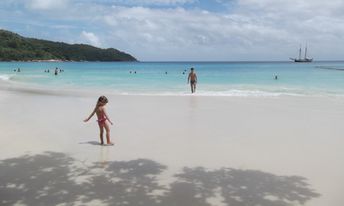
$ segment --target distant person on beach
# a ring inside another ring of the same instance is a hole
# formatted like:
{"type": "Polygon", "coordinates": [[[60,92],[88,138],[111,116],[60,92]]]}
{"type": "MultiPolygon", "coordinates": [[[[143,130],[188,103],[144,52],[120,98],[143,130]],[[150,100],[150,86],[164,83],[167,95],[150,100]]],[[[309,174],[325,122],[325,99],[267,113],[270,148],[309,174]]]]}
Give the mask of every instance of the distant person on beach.
{"type": "Polygon", "coordinates": [[[188,76],[187,84],[188,83],[190,82],[191,90],[192,93],[195,93],[196,92],[197,76],[195,72],[194,73],[194,68],[189,69],[191,70],[188,76]]]}
{"type": "Polygon", "coordinates": [[[275,80],[278,80],[278,76],[276,74],[274,77],[275,80]]]}
{"type": "Polygon", "coordinates": [[[18,67],[17,72],[21,72],[20,67],[19,69],[18,67]]]}
{"type": "Polygon", "coordinates": [[[54,74],[57,75],[58,75],[58,68],[56,66],[54,74]]]}
{"type": "Polygon", "coordinates": [[[104,145],[103,137],[104,129],[105,127],[106,133],[106,137],[107,145],[113,145],[113,144],[110,140],[110,128],[108,122],[112,125],[113,125],[112,121],[109,118],[107,114],[105,109],[105,105],[108,103],[108,99],[104,96],[100,96],[98,99],[97,103],[93,111],[88,118],[87,118],[83,121],[86,122],[90,120],[95,113],[97,116],[98,125],[100,130],[100,144],[103,145],[104,145]]]}

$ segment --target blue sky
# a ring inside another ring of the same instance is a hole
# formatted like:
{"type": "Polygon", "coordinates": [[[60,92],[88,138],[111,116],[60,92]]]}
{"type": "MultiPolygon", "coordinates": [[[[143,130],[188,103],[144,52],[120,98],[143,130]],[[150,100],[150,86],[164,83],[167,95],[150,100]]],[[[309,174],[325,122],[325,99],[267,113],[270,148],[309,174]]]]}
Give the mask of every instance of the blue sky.
{"type": "Polygon", "coordinates": [[[104,48],[112,47],[130,53],[140,60],[145,61],[203,61],[286,60],[290,57],[295,57],[300,44],[309,44],[309,55],[318,60],[333,60],[344,59],[344,4],[344,0],[333,0],[329,1],[317,0],[0,0],[0,28],[12,31],[24,36],[71,43],[85,43],[104,48]]]}

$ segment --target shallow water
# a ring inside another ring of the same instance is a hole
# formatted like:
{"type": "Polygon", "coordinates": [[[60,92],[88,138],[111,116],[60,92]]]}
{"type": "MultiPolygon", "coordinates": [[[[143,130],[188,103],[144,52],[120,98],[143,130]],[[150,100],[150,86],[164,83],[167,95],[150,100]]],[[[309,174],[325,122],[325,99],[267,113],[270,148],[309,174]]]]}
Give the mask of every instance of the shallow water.
{"type": "Polygon", "coordinates": [[[344,62],[322,62],[304,63],[282,62],[0,62],[0,81],[25,84],[47,88],[92,89],[100,89],[117,94],[183,95],[191,93],[187,81],[187,76],[190,68],[194,67],[198,77],[197,94],[209,96],[267,96],[290,95],[344,95],[344,62]],[[55,76],[53,71],[56,67],[65,71],[55,76]],[[16,68],[21,68],[21,72],[14,72],[16,68]],[[277,81],[274,76],[278,76],[277,81]]]}

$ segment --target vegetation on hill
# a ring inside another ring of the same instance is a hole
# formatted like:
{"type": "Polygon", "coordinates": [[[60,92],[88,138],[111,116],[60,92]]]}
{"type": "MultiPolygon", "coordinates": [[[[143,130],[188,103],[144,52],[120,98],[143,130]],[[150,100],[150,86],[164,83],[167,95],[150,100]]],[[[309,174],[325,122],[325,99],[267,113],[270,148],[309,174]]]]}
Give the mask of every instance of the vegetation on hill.
{"type": "Polygon", "coordinates": [[[50,41],[31,38],[26,38],[12,32],[0,29],[0,61],[27,61],[44,60],[48,60],[55,59],[53,60],[72,61],[136,61],[136,59],[131,55],[112,48],[102,49],[88,45],[84,44],[69,44],[61,42],[56,42],[50,41]]]}

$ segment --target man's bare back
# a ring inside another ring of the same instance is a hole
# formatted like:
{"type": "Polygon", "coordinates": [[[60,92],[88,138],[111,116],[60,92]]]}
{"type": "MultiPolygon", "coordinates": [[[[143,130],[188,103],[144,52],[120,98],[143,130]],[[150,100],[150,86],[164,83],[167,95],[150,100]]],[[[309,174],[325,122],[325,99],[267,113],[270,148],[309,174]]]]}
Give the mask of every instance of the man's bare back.
{"type": "Polygon", "coordinates": [[[188,84],[190,81],[191,91],[193,93],[196,91],[197,77],[196,73],[194,72],[194,68],[191,68],[191,71],[188,76],[188,84]]]}

